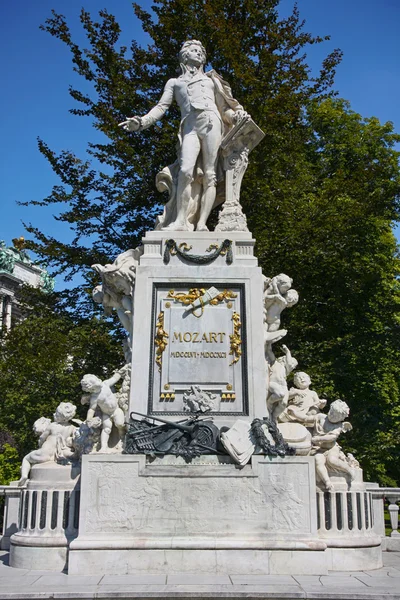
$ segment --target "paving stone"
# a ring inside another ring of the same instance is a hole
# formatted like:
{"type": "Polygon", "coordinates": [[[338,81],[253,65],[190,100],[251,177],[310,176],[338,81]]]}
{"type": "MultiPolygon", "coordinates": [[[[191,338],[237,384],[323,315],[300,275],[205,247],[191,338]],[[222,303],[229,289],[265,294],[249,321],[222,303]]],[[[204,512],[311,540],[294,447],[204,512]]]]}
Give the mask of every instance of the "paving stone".
{"type": "Polygon", "coordinates": [[[272,585],[277,584],[284,584],[295,585],[295,582],[292,576],[288,575],[230,575],[230,578],[233,584],[243,585],[247,585],[270,584],[272,585]]]}
{"type": "Polygon", "coordinates": [[[400,577],[400,570],[387,566],[389,567],[383,567],[383,568],[371,571],[366,571],[362,573],[371,577],[379,578],[384,577],[400,577]]]}
{"type": "Polygon", "coordinates": [[[167,584],[175,585],[179,584],[190,585],[206,585],[231,584],[231,581],[228,575],[220,575],[206,574],[202,575],[182,573],[175,573],[167,576],[167,584]]]}
{"type": "Polygon", "coordinates": [[[321,588],[322,584],[320,580],[320,576],[314,575],[293,575],[293,578],[302,586],[307,585],[314,585],[321,588]]]}
{"type": "Polygon", "coordinates": [[[0,588],[3,588],[3,586],[27,586],[31,585],[38,580],[41,576],[40,574],[36,574],[32,573],[21,576],[3,576],[0,571],[0,588]]]}
{"type": "MultiPolygon", "coordinates": [[[[240,586],[236,585],[231,587],[231,589],[227,591],[231,595],[238,595],[242,594],[247,598],[251,595],[261,594],[262,600],[267,599],[279,598],[295,599],[299,598],[301,599],[306,598],[305,591],[298,585],[276,584],[274,585],[266,584],[264,585],[250,585],[240,586]]],[[[219,587],[214,587],[213,591],[216,597],[218,596],[219,587]]]]}
{"type": "Polygon", "coordinates": [[[358,576],[359,574],[363,574],[366,572],[362,571],[328,571],[328,576],[337,577],[337,576],[341,577],[345,577],[358,576]]]}
{"type": "Polygon", "coordinates": [[[222,585],[201,585],[197,586],[177,585],[172,586],[167,586],[169,594],[177,593],[181,594],[186,593],[190,596],[195,595],[202,595],[199,597],[210,598],[210,594],[212,598],[224,597],[229,598],[230,596],[248,598],[257,595],[263,599],[284,598],[290,599],[305,598],[305,593],[299,586],[293,585],[241,585],[228,586],[222,585]]]}
{"type": "Polygon", "coordinates": [[[369,587],[375,587],[373,588],[384,587],[388,587],[395,591],[400,592],[400,581],[398,582],[393,578],[386,577],[386,578],[379,577],[373,578],[375,577],[369,577],[366,575],[364,576],[360,576],[357,578],[369,587]]]}
{"type": "Polygon", "coordinates": [[[0,595],[1,600],[35,600],[56,599],[56,598],[68,600],[69,599],[86,599],[91,600],[96,597],[98,586],[86,586],[83,588],[76,587],[55,586],[51,588],[44,588],[34,591],[30,586],[22,586],[24,587],[17,588],[7,587],[1,588],[0,595]]]}
{"type": "Polygon", "coordinates": [[[125,598],[134,597],[140,595],[140,597],[161,597],[163,600],[169,597],[178,597],[217,598],[242,597],[247,599],[250,595],[255,597],[273,599],[302,599],[306,598],[304,591],[299,586],[274,586],[266,585],[244,586],[220,585],[168,585],[164,586],[152,585],[146,585],[138,587],[127,586],[125,585],[117,586],[105,585],[96,588],[96,598],[117,598],[121,596],[125,598]]]}
{"type": "Polygon", "coordinates": [[[51,574],[41,575],[34,584],[36,588],[39,587],[44,587],[61,585],[66,586],[72,585],[77,586],[96,585],[100,582],[103,577],[101,574],[97,575],[85,576],[70,576],[65,574],[59,573],[51,574]]]}
{"type": "Polygon", "coordinates": [[[366,587],[365,584],[356,577],[348,577],[334,576],[329,575],[327,576],[321,576],[320,581],[322,585],[328,587],[328,586],[341,587],[366,587]]]}
{"type": "Polygon", "coordinates": [[[399,567],[400,563],[400,552],[384,552],[382,553],[383,561],[383,565],[386,566],[395,566],[399,567]]]}
{"type": "Polygon", "coordinates": [[[373,571],[357,572],[332,572],[328,575],[319,576],[303,575],[231,575],[197,574],[177,573],[166,576],[161,574],[108,576],[96,575],[76,576],[46,571],[32,571],[11,568],[0,564],[0,600],[91,600],[95,598],[99,600],[126,600],[130,598],[156,598],[160,600],[171,598],[192,598],[201,599],[236,598],[262,600],[270,599],[345,600],[400,600],[400,553],[391,553],[388,559],[385,552],[385,567],[373,571]]]}
{"type": "Polygon", "coordinates": [[[145,585],[152,584],[165,585],[167,580],[167,576],[163,574],[158,575],[152,574],[147,575],[105,575],[101,580],[100,585],[112,585],[116,584],[121,585],[145,585]]]}
{"type": "Polygon", "coordinates": [[[127,594],[130,592],[131,594],[157,592],[166,594],[170,586],[159,584],[145,584],[138,586],[134,586],[130,584],[107,584],[105,585],[101,585],[96,588],[96,591],[100,594],[112,594],[112,598],[117,592],[118,594],[123,593],[127,594]]]}
{"type": "Polygon", "coordinates": [[[385,588],[364,588],[364,590],[356,588],[352,588],[349,590],[342,587],[330,587],[329,591],[325,588],[319,588],[315,586],[305,588],[305,591],[307,600],[400,600],[400,594],[397,593],[392,594],[391,591],[385,588]]]}
{"type": "Polygon", "coordinates": [[[11,567],[7,566],[3,566],[5,567],[0,567],[0,573],[2,577],[21,577],[28,574],[29,573],[33,573],[33,571],[30,571],[26,569],[15,569],[11,567]]]}
{"type": "Polygon", "coordinates": [[[389,577],[400,577],[400,569],[398,569],[393,567],[389,569],[388,574],[389,577]]]}

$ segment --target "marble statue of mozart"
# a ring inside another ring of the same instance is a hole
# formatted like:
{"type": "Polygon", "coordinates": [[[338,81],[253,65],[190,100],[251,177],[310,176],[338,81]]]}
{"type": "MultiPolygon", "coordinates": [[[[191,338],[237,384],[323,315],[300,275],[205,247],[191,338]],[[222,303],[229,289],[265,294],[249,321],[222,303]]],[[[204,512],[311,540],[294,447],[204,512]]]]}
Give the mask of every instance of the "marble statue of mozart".
{"type": "Polygon", "coordinates": [[[234,99],[229,85],[213,70],[205,73],[206,53],[202,43],[196,40],[189,40],[184,43],[179,54],[182,73],[179,77],[168,79],[159,103],[143,117],[134,116],[119,124],[128,131],[141,131],[151,126],[162,118],[174,100],[178,103],[181,111],[181,119],[179,135],[178,159],[174,164],[164,168],[157,176],[156,183],[159,191],[169,191],[169,200],[165,207],[163,216],[158,217],[157,228],[178,231],[192,230],[203,231],[207,230],[206,222],[212,209],[221,202],[216,193],[217,181],[223,177],[219,164],[219,152],[222,139],[234,125],[249,117],[240,104],[234,99]]]}

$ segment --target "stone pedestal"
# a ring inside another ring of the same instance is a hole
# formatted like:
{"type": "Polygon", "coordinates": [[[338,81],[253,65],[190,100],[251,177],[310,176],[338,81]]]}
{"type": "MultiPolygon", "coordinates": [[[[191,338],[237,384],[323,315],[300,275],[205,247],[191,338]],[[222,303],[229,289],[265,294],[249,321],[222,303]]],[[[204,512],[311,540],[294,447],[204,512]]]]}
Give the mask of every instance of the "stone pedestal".
{"type": "Polygon", "coordinates": [[[254,455],[250,464],[240,469],[224,457],[201,457],[188,464],[182,459],[170,456],[152,460],[142,455],[120,456],[91,455],[83,457],[81,509],[78,538],[70,543],[69,573],[80,574],[91,572],[112,574],[193,572],[253,574],[284,573],[326,574],[325,543],[318,539],[315,494],[315,479],[313,459],[306,457],[273,458],[254,455]]]}
{"type": "Polygon", "coordinates": [[[250,421],[266,414],[266,369],[264,357],[263,336],[262,273],[253,254],[254,241],[248,232],[174,232],[158,231],[147,233],[143,240],[144,250],[137,268],[134,297],[134,322],[130,410],[177,420],[186,415],[183,397],[185,391],[192,385],[199,385],[202,390],[215,395],[215,403],[211,413],[217,426],[231,426],[239,418],[250,421]],[[191,291],[217,289],[221,296],[208,303],[204,300],[193,310],[189,297],[191,291]]]}
{"type": "Polygon", "coordinates": [[[17,482],[13,481],[8,487],[4,489],[5,501],[3,520],[3,530],[0,542],[0,550],[9,550],[10,546],[10,538],[18,529],[18,520],[20,500],[20,490],[17,486],[17,482]]]}
{"type": "Polygon", "coordinates": [[[374,517],[371,493],[365,490],[365,484],[356,484],[345,491],[325,492],[317,491],[317,510],[319,537],[325,541],[328,547],[327,553],[330,570],[349,570],[354,571],[380,568],[382,564],[381,538],[374,530],[374,517]]]}
{"type": "Polygon", "coordinates": [[[22,569],[63,571],[67,567],[68,547],[70,540],[76,537],[78,529],[80,486],[80,470],[71,466],[61,466],[51,461],[40,465],[33,466],[27,486],[22,492],[20,508],[18,531],[11,537],[10,558],[10,565],[22,569]]]}
{"type": "MultiPolygon", "coordinates": [[[[168,453],[169,448],[150,448],[157,457],[140,454],[91,454],[82,456],[82,473],[54,463],[33,466],[27,487],[22,493],[18,530],[11,538],[11,565],[18,568],[64,570],[77,575],[93,574],[158,573],[289,574],[324,575],[329,570],[357,570],[381,567],[381,537],[374,532],[371,498],[364,485],[360,468],[354,481],[332,474],[333,492],[325,492],[315,482],[315,457],[306,455],[311,449],[311,435],[301,424],[285,423],[280,425],[284,436],[300,455],[283,458],[254,454],[250,463],[240,467],[201,437],[199,445],[211,452],[188,461],[168,453]]],[[[267,371],[264,350],[263,277],[253,253],[254,241],[248,232],[176,232],[158,231],[145,234],[142,253],[135,262],[132,367],[129,411],[180,422],[203,411],[218,427],[232,427],[238,419],[247,433],[249,423],[266,415],[267,371]]]]}

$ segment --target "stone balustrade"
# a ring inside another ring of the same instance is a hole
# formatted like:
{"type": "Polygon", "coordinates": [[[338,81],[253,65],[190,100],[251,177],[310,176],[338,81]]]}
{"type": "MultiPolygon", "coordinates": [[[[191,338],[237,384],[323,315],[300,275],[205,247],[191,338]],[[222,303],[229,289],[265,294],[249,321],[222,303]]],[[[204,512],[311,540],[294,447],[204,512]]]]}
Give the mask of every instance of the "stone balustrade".
{"type": "Polygon", "coordinates": [[[399,520],[398,522],[400,495],[400,488],[386,488],[380,487],[375,483],[366,483],[367,491],[371,493],[374,519],[374,529],[383,539],[383,550],[394,551],[400,551],[400,533],[398,530],[399,520]],[[385,505],[384,502],[388,503],[388,509],[390,518],[391,532],[387,537],[385,529],[384,510],[385,505]]]}
{"type": "Polygon", "coordinates": [[[10,546],[10,538],[18,529],[19,507],[20,504],[21,488],[18,488],[16,482],[13,482],[9,485],[0,485],[0,496],[5,497],[2,522],[3,520],[2,534],[0,538],[0,550],[9,550],[10,546]]]}
{"type": "Polygon", "coordinates": [[[317,506],[318,528],[319,534],[323,537],[336,537],[344,533],[361,536],[367,535],[373,531],[374,517],[372,507],[372,500],[370,492],[358,491],[338,491],[334,492],[317,492],[317,506]]]}
{"type": "Polygon", "coordinates": [[[385,488],[385,496],[389,503],[388,507],[390,518],[392,530],[390,537],[400,536],[400,534],[398,530],[399,508],[397,504],[400,500],[400,488],[385,488]]]}
{"type": "MultiPolygon", "coordinates": [[[[363,493],[355,492],[317,493],[317,502],[319,533],[323,536],[332,536],[343,530],[358,532],[365,534],[372,530],[382,537],[383,550],[394,551],[400,551],[399,513],[400,493],[400,488],[380,488],[376,483],[366,483],[367,492],[363,493]],[[384,515],[385,501],[389,512],[391,532],[386,536],[384,515]]],[[[52,529],[51,519],[57,518],[57,528],[62,530],[64,523],[69,530],[68,534],[76,533],[78,518],[78,503],[68,497],[68,519],[65,518],[67,506],[63,491],[58,499],[57,506],[61,501],[62,506],[57,512],[57,517],[49,504],[53,499],[54,489],[45,500],[42,492],[39,501],[34,501],[33,496],[28,500],[26,489],[17,487],[14,481],[10,486],[0,485],[0,496],[5,497],[3,512],[3,522],[2,535],[0,539],[0,549],[8,550],[10,546],[10,538],[17,530],[29,530],[28,521],[34,520],[34,526],[40,527],[45,517],[48,529],[52,529]],[[45,511],[39,510],[43,503],[50,509],[45,511]],[[37,510],[32,513],[32,503],[36,505],[37,510]],[[31,505],[29,516],[28,509],[29,500],[31,505]]]]}
{"type": "Polygon", "coordinates": [[[59,489],[45,490],[28,490],[24,489],[20,497],[20,503],[18,535],[30,537],[32,536],[51,537],[51,538],[60,537],[64,540],[64,537],[70,538],[77,536],[79,515],[79,491],[59,489]]]}

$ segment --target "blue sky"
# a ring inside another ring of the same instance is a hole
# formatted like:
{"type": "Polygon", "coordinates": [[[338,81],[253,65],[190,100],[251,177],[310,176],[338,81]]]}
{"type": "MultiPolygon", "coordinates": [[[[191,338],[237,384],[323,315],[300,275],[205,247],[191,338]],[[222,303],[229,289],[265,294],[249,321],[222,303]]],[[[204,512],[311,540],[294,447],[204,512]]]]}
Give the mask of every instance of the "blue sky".
{"type": "MultiPolygon", "coordinates": [[[[146,40],[135,17],[129,0],[14,0],[2,2],[0,7],[2,71],[3,86],[0,96],[0,127],[1,137],[0,160],[0,238],[10,243],[12,237],[24,235],[22,221],[31,222],[46,232],[66,240],[72,238],[66,224],[55,221],[52,216],[54,209],[17,206],[16,201],[39,200],[49,194],[52,186],[59,181],[37,149],[37,136],[41,137],[53,150],[69,149],[84,157],[86,142],[95,136],[89,120],[70,115],[68,111],[74,104],[68,93],[68,85],[79,85],[79,79],[73,71],[69,53],[62,43],[38,29],[50,14],[52,8],[65,15],[78,43],[85,42],[78,18],[82,6],[94,14],[104,7],[115,14],[123,29],[126,41],[133,37],[144,44],[146,40]]],[[[400,0],[298,0],[300,12],[306,23],[306,30],[318,35],[331,35],[331,41],[312,48],[308,58],[313,69],[318,69],[320,62],[328,52],[337,47],[344,51],[344,59],[337,72],[336,87],[340,96],[350,100],[353,109],[365,116],[376,116],[382,121],[394,121],[396,131],[400,132],[400,82],[398,65],[400,57],[400,0]]],[[[294,0],[282,0],[280,9],[283,14],[290,12],[294,0]]],[[[150,9],[151,2],[145,0],[139,3],[150,9]]]]}

